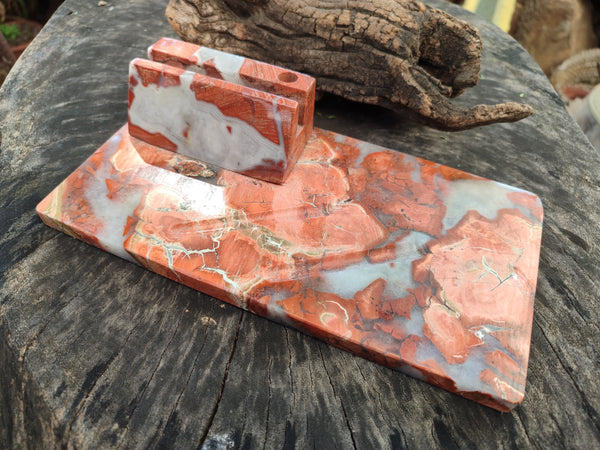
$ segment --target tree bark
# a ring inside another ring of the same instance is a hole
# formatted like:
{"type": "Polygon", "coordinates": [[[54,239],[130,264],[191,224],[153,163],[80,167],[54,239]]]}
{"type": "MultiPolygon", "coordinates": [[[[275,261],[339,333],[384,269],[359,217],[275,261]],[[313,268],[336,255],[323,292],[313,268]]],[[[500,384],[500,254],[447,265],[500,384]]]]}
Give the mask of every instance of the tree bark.
{"type": "Polygon", "coordinates": [[[188,41],[275,64],[312,75],[317,79],[318,89],[356,101],[383,106],[395,110],[407,110],[415,119],[440,129],[459,130],[497,122],[512,122],[528,116],[533,112],[532,107],[522,104],[479,105],[465,109],[456,106],[448,99],[477,84],[480,69],[482,44],[477,30],[465,22],[413,0],[378,0],[374,2],[348,1],[342,2],[283,0],[171,0],[167,8],[167,18],[177,34],[188,41]]]}

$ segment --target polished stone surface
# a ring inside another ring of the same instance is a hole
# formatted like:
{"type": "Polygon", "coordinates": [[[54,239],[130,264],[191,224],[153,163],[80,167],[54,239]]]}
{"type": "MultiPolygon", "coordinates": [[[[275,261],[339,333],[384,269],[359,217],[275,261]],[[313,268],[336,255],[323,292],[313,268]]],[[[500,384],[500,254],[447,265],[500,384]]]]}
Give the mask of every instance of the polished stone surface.
{"type": "Polygon", "coordinates": [[[152,61],[137,59],[130,64],[129,103],[129,130],[133,136],[188,157],[199,159],[240,173],[272,182],[283,183],[302,151],[312,129],[315,89],[315,81],[312,77],[253,60],[172,39],[162,38],[147,51],[152,61]]]}
{"type": "Polygon", "coordinates": [[[196,174],[188,169],[200,163],[184,160],[173,153],[130,136],[126,125],[38,205],[38,211],[45,223],[82,240],[212,296],[293,327],[345,349],[500,410],[507,411],[523,400],[530,342],[542,225],[542,205],[534,194],[321,129],[315,129],[285,184],[279,185],[203,165],[196,174]]]}

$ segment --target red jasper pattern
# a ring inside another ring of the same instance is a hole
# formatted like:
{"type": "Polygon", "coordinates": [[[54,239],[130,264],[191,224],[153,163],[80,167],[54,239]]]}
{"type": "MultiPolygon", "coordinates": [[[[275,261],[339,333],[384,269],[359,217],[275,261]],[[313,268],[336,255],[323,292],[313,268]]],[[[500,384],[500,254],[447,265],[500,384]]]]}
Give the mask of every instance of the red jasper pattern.
{"type": "Polygon", "coordinates": [[[505,412],[523,400],[529,351],[542,222],[542,207],[536,195],[403,154],[315,128],[285,184],[277,185],[225,170],[212,171],[205,167],[182,176],[181,167],[191,167],[183,157],[130,136],[126,125],[37,206],[44,223],[181,283],[258,314],[296,328],[359,355],[505,412]]]}
{"type": "Polygon", "coordinates": [[[301,153],[312,130],[315,88],[315,80],[309,76],[264,63],[175,40],[163,38],[149,49],[149,55],[154,61],[135,59],[130,66],[129,89],[129,130],[132,136],[168,150],[256,178],[276,183],[284,182],[301,153]]]}

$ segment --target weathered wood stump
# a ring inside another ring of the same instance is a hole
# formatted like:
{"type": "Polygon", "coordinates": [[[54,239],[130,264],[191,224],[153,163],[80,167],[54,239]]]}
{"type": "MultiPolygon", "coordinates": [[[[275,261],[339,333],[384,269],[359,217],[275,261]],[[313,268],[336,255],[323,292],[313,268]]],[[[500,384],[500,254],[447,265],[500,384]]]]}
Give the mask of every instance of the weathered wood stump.
{"type": "Polygon", "coordinates": [[[379,0],[374,2],[348,1],[342,4],[315,0],[305,1],[273,0],[171,0],[167,9],[167,17],[172,27],[184,40],[286,67],[317,77],[318,89],[360,102],[379,105],[396,110],[407,110],[412,117],[440,129],[460,130],[497,122],[512,122],[528,116],[534,111],[529,106],[513,102],[497,105],[478,105],[467,109],[458,107],[449,100],[478,83],[482,44],[478,32],[473,26],[446,13],[412,0],[379,0]]]}
{"type": "Polygon", "coordinates": [[[484,43],[480,84],[452,101],[465,108],[484,101],[498,103],[523,97],[539,113],[514,124],[497,124],[452,134],[404,121],[396,114],[379,108],[326,97],[317,104],[316,125],[539,193],[546,208],[531,350],[525,401],[511,413],[503,414],[355,356],[184,287],[44,226],[35,212],[35,205],[127,121],[128,62],[145,54],[147,47],[171,30],[164,16],[165,0],[135,0],[112,2],[114,10],[86,0],[67,0],[13,68],[0,92],[0,325],[0,446],[10,448],[218,447],[251,448],[438,448],[442,447],[589,448],[600,447],[600,346],[598,293],[600,289],[600,171],[600,157],[563,108],[550,83],[529,55],[503,32],[451,4],[436,0],[426,1],[472,23],[479,29],[484,43]]]}

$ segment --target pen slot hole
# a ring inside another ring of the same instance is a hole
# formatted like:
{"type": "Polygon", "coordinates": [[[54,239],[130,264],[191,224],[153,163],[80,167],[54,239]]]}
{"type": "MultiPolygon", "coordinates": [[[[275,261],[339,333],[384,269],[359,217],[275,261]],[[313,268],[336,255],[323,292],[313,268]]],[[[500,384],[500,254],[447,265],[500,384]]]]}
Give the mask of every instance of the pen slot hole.
{"type": "Polygon", "coordinates": [[[292,83],[297,81],[299,77],[295,74],[291,72],[282,72],[278,74],[278,78],[281,82],[288,83],[292,83]]]}

